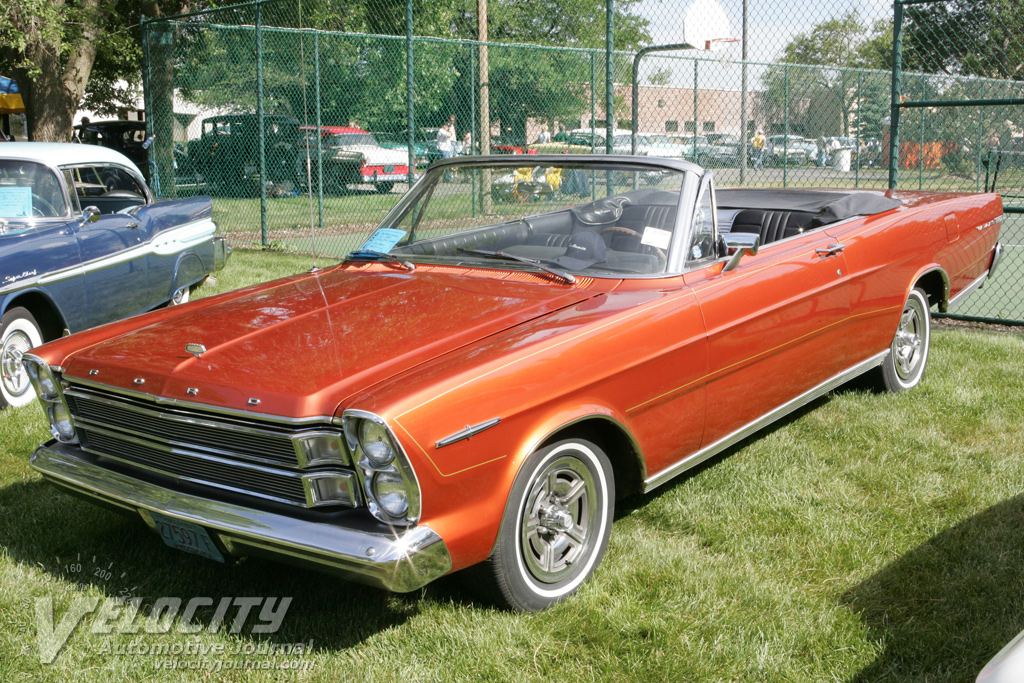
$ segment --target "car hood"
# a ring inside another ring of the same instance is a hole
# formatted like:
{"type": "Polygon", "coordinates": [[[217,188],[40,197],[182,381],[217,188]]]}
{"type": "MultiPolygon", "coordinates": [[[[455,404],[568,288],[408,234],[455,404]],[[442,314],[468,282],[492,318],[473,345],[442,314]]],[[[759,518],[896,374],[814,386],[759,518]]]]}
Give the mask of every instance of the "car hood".
{"type": "Polygon", "coordinates": [[[408,159],[408,154],[406,150],[397,150],[371,145],[346,145],[339,148],[347,151],[360,153],[365,157],[367,165],[378,165],[382,164],[393,165],[403,165],[407,163],[408,159]]]}
{"type": "Polygon", "coordinates": [[[344,398],[433,358],[497,332],[589,298],[597,292],[551,283],[531,275],[516,279],[461,275],[422,268],[410,273],[375,264],[355,268],[345,267],[277,282],[184,306],[175,315],[160,314],[152,325],[139,318],[133,331],[90,346],[64,361],[67,376],[170,399],[293,417],[331,415],[344,398]],[[185,349],[190,343],[203,346],[193,354],[185,349]]]}

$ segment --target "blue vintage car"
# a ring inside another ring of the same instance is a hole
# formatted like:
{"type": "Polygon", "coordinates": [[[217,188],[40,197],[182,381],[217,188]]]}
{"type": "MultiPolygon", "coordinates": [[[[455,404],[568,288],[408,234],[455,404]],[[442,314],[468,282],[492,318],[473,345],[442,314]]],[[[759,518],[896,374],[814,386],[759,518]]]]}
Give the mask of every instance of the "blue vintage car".
{"type": "Polygon", "coordinates": [[[10,143],[0,146],[0,364],[0,407],[25,404],[34,397],[20,358],[30,348],[70,332],[74,332],[171,304],[183,303],[211,273],[223,267],[230,251],[222,237],[216,237],[209,196],[156,202],[137,167],[118,151],[91,145],[48,143],[10,143]]]}

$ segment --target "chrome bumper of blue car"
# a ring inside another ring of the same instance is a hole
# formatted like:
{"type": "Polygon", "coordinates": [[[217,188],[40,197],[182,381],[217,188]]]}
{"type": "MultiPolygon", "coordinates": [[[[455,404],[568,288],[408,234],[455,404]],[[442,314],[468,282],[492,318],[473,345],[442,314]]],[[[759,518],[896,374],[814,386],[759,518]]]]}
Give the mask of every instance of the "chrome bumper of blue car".
{"type": "Polygon", "coordinates": [[[47,480],[72,491],[138,514],[154,530],[152,513],[203,527],[230,556],[260,555],[337,574],[349,580],[398,592],[412,591],[449,572],[452,566],[448,549],[439,535],[425,526],[375,531],[351,528],[338,524],[305,520],[171,490],[103,467],[77,448],[52,441],[37,448],[30,462],[47,480]]]}

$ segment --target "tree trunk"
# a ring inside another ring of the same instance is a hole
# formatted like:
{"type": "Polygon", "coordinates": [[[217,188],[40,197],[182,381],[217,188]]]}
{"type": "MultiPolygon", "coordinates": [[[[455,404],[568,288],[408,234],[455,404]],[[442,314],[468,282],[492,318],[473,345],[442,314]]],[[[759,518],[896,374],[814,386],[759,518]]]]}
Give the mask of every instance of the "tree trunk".
{"type": "Polygon", "coordinates": [[[98,10],[100,0],[81,0],[82,12],[95,13],[96,20],[82,22],[82,37],[71,46],[45,41],[37,34],[29,38],[25,51],[26,56],[40,71],[32,78],[25,70],[18,70],[18,81],[25,102],[28,139],[33,141],[68,142],[72,135],[73,118],[83,97],[96,55],[96,40],[104,14],[98,10]],[[68,54],[65,61],[60,55],[67,49],[68,54]]]}

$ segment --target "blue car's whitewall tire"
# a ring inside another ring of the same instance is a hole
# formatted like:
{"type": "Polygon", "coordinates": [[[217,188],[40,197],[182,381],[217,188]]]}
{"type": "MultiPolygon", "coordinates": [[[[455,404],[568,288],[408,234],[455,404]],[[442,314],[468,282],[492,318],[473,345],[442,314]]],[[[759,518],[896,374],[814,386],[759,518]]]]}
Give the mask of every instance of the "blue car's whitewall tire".
{"type": "Polygon", "coordinates": [[[35,399],[35,394],[21,360],[22,356],[32,348],[43,343],[41,331],[35,319],[26,309],[18,307],[10,310],[0,319],[0,370],[0,407],[26,405],[35,399]]]}

